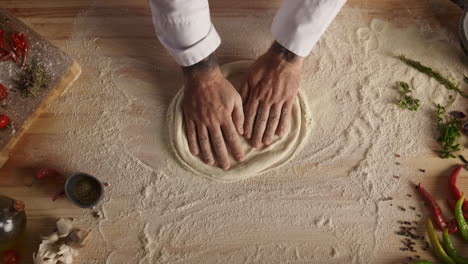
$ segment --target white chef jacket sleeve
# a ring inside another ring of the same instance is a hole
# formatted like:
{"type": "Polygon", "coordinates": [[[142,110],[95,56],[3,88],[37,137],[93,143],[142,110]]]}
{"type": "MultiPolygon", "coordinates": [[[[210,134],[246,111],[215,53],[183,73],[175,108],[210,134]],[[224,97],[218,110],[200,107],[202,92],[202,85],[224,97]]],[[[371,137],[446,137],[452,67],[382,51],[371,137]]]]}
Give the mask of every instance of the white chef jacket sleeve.
{"type": "Polygon", "coordinates": [[[272,25],[272,33],[277,42],[295,54],[303,57],[307,56],[330,24],[347,0],[285,0],[275,16],[272,25]]]}
{"type": "Polygon", "coordinates": [[[189,66],[201,61],[217,49],[221,42],[220,38],[211,21],[209,10],[208,0],[151,0],[150,4],[153,17],[153,21],[158,39],[181,66],[189,66]]]}

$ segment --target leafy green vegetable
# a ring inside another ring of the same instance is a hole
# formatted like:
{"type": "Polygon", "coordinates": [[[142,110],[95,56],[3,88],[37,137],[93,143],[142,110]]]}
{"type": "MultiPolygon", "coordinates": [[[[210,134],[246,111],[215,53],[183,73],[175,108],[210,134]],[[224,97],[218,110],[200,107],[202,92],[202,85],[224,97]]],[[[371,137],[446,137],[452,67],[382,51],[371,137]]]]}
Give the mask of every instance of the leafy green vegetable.
{"type": "Polygon", "coordinates": [[[452,158],[457,158],[453,153],[454,153],[460,150],[460,145],[458,141],[461,135],[458,125],[459,121],[455,117],[446,115],[447,109],[452,105],[455,100],[455,96],[450,96],[449,99],[450,99],[449,103],[445,107],[437,103],[437,110],[438,114],[437,119],[437,127],[441,136],[436,140],[441,144],[442,150],[438,151],[443,159],[452,158]]]}
{"type": "Polygon", "coordinates": [[[459,86],[455,84],[451,81],[446,78],[441,74],[430,67],[423,65],[419,62],[411,59],[406,58],[404,55],[401,55],[396,57],[397,58],[406,64],[410,66],[423,73],[424,73],[438,81],[439,83],[443,85],[449,90],[453,90],[455,91],[462,96],[468,99],[468,95],[463,92],[459,87],[459,86]]]}
{"type": "Polygon", "coordinates": [[[466,76],[464,76],[464,82],[467,83],[468,83],[468,77],[466,76]]]}
{"type": "Polygon", "coordinates": [[[421,104],[419,99],[415,99],[412,95],[411,96],[412,92],[407,82],[399,82],[398,90],[400,94],[400,100],[398,104],[401,108],[404,108],[413,111],[417,111],[421,104]]]}

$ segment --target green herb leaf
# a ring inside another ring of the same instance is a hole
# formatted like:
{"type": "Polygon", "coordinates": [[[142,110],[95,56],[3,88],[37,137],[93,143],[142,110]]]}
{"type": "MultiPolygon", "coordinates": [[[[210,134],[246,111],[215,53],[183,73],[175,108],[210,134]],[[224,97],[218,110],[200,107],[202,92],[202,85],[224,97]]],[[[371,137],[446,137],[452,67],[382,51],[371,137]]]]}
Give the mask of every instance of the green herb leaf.
{"type": "Polygon", "coordinates": [[[464,76],[464,82],[467,83],[468,83],[468,77],[466,76],[464,76]]]}
{"type": "Polygon", "coordinates": [[[423,73],[424,73],[438,81],[439,83],[443,85],[449,90],[453,90],[455,91],[462,96],[468,99],[468,95],[463,92],[458,86],[438,72],[434,70],[430,67],[424,65],[417,61],[410,59],[407,58],[403,55],[401,55],[396,57],[397,58],[406,64],[410,66],[423,73]]]}
{"type": "Polygon", "coordinates": [[[400,94],[400,100],[398,103],[399,107],[413,111],[417,111],[421,104],[419,99],[415,99],[411,94],[412,92],[407,82],[399,82],[398,85],[398,90],[400,94]]]}
{"type": "Polygon", "coordinates": [[[446,115],[446,110],[452,105],[455,100],[455,97],[451,96],[449,98],[449,103],[445,107],[437,103],[437,127],[440,134],[439,138],[437,140],[440,144],[443,150],[436,151],[441,154],[441,158],[445,159],[450,158],[455,158],[454,153],[460,150],[460,145],[458,142],[461,135],[458,125],[459,121],[458,119],[450,115],[446,115]]]}

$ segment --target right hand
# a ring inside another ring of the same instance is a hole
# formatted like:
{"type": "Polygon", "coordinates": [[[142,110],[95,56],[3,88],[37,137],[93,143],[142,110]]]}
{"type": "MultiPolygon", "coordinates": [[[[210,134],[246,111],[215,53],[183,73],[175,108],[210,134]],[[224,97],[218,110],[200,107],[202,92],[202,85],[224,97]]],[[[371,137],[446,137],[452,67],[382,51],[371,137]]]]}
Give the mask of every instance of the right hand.
{"type": "Polygon", "coordinates": [[[242,99],[231,83],[224,78],[221,73],[219,67],[216,67],[207,71],[197,72],[192,73],[185,76],[185,86],[183,102],[182,101],[187,137],[190,151],[193,155],[200,156],[203,162],[210,165],[217,165],[224,170],[228,170],[230,167],[228,152],[228,148],[237,161],[242,162],[245,157],[240,141],[240,137],[243,133],[243,128],[244,118],[242,104],[242,99]]]}

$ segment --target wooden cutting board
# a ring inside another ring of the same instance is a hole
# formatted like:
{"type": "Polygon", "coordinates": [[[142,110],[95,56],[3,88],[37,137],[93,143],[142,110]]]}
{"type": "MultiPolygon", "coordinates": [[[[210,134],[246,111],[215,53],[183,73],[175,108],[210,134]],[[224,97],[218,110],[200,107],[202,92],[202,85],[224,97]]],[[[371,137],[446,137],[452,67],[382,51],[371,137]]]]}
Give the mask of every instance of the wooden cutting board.
{"type": "Polygon", "coordinates": [[[8,19],[1,29],[5,30],[4,31],[3,37],[8,46],[10,42],[12,32],[21,32],[26,35],[29,45],[29,55],[28,62],[30,63],[34,60],[43,65],[48,73],[51,75],[51,79],[47,87],[43,88],[33,97],[25,97],[18,89],[18,83],[24,75],[25,71],[21,69],[21,63],[15,63],[11,60],[7,61],[0,61],[0,84],[4,85],[7,89],[8,95],[6,99],[0,102],[0,114],[5,114],[11,118],[11,127],[0,130],[0,169],[8,159],[9,151],[14,147],[21,137],[33,123],[46,106],[62,94],[65,90],[81,73],[81,68],[73,59],[23,23],[14,17],[4,9],[0,9],[0,24],[7,19],[8,19]]]}

